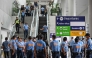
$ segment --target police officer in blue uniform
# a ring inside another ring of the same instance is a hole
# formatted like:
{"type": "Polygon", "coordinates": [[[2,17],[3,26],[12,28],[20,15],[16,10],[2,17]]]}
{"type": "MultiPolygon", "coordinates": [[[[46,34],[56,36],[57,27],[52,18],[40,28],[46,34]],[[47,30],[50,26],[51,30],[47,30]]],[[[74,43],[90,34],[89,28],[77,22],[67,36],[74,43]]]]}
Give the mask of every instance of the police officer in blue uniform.
{"type": "Polygon", "coordinates": [[[73,53],[73,58],[81,58],[81,45],[79,43],[79,38],[75,38],[75,42],[72,47],[73,53]]]}
{"type": "Polygon", "coordinates": [[[84,45],[82,41],[81,42],[81,38],[79,38],[79,42],[78,43],[80,44],[81,48],[81,57],[83,57],[83,53],[84,45]]]}
{"type": "Polygon", "coordinates": [[[28,37],[29,40],[26,44],[27,56],[27,58],[34,58],[34,45],[35,45],[33,41],[32,40],[31,36],[28,37]]]}
{"type": "Polygon", "coordinates": [[[86,46],[86,55],[87,53],[86,58],[92,58],[92,41],[90,37],[90,34],[88,33],[85,35],[86,39],[86,43],[87,41],[85,48],[86,46]]]}
{"type": "Polygon", "coordinates": [[[56,40],[56,36],[54,35],[52,35],[52,39],[54,40],[50,43],[50,48],[52,51],[52,58],[60,58],[60,44],[58,40],[56,40]]]}
{"type": "Polygon", "coordinates": [[[35,44],[35,57],[40,58],[47,58],[46,48],[46,44],[45,43],[42,39],[43,38],[42,35],[38,35],[39,40],[37,40],[37,42],[35,44]]]}
{"type": "Polygon", "coordinates": [[[17,45],[16,40],[16,36],[13,36],[12,45],[12,57],[10,58],[16,58],[17,50],[17,45]]]}
{"type": "Polygon", "coordinates": [[[4,56],[5,58],[9,58],[9,52],[10,50],[9,45],[10,47],[8,40],[7,42],[8,38],[9,37],[6,37],[4,43],[3,41],[2,47],[4,51],[4,56]]]}
{"type": "Polygon", "coordinates": [[[67,58],[68,46],[67,41],[67,37],[65,37],[64,36],[63,41],[61,44],[61,57],[63,58],[67,58]]]}
{"type": "Polygon", "coordinates": [[[17,47],[17,54],[18,52],[17,57],[18,58],[23,58],[23,52],[25,48],[24,45],[24,41],[23,43],[22,38],[19,38],[17,44],[18,49],[17,47]]]}
{"type": "Polygon", "coordinates": [[[71,41],[69,42],[69,46],[71,54],[71,58],[72,58],[73,54],[72,53],[72,46],[75,42],[73,37],[71,37],[71,41]]]}

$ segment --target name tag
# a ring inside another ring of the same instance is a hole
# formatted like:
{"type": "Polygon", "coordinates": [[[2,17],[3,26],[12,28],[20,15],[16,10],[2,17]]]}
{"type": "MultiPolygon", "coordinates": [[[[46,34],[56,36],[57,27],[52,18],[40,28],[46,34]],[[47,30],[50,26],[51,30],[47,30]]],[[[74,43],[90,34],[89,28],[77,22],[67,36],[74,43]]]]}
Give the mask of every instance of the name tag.
{"type": "Polygon", "coordinates": [[[54,46],[57,46],[58,44],[59,43],[54,43],[54,46]]]}
{"type": "Polygon", "coordinates": [[[42,44],[38,43],[37,42],[37,46],[42,46],[42,44]]]}
{"type": "Polygon", "coordinates": [[[35,46],[32,44],[28,44],[28,46],[35,46]]]}

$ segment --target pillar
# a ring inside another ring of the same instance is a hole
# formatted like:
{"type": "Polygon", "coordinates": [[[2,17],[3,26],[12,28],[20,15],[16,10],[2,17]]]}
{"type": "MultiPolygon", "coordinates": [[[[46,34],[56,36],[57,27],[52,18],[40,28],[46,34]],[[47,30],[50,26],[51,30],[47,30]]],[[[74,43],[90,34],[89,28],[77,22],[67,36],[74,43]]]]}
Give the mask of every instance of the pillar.
{"type": "Polygon", "coordinates": [[[61,0],[61,5],[62,11],[61,9],[62,15],[62,16],[66,16],[66,11],[67,1],[65,0],[61,0]]]}
{"type": "MultiPolygon", "coordinates": [[[[68,8],[67,6],[68,9],[67,12],[68,17],[69,16],[76,16],[76,0],[67,0],[68,5],[67,3],[68,8]]],[[[71,36],[69,36],[68,39],[69,42],[71,40],[71,36]]],[[[70,53],[69,51],[67,57],[72,57],[68,55],[72,54],[70,53]]]]}
{"type": "Polygon", "coordinates": [[[2,44],[1,35],[1,18],[0,21],[0,58],[1,58],[1,48],[2,44]]]}
{"type": "Polygon", "coordinates": [[[68,0],[68,16],[76,16],[76,0],[68,0]]]}
{"type": "Polygon", "coordinates": [[[92,36],[92,0],[88,0],[88,12],[89,24],[89,31],[91,38],[92,36]]]}

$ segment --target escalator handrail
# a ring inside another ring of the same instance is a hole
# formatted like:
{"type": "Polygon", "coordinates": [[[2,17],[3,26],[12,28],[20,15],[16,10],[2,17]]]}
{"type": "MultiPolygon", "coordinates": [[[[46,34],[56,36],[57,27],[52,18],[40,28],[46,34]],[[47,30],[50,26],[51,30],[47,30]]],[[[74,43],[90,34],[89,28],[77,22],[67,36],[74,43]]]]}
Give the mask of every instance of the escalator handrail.
{"type": "Polygon", "coordinates": [[[36,11],[36,22],[35,33],[35,38],[38,34],[38,32],[39,20],[38,9],[36,9],[37,13],[36,11]]]}
{"type": "Polygon", "coordinates": [[[30,36],[32,36],[33,29],[34,25],[33,26],[34,21],[35,17],[34,19],[35,14],[35,10],[34,9],[33,16],[31,26],[30,32],[30,36]]]}

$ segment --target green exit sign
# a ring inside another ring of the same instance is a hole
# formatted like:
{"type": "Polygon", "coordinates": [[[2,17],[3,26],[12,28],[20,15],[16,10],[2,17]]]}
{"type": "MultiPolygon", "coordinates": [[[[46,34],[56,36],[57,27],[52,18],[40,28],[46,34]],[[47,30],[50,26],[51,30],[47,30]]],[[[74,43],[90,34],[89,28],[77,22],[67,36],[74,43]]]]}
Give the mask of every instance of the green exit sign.
{"type": "Polygon", "coordinates": [[[56,26],[56,36],[70,36],[70,26],[56,26]]]}

